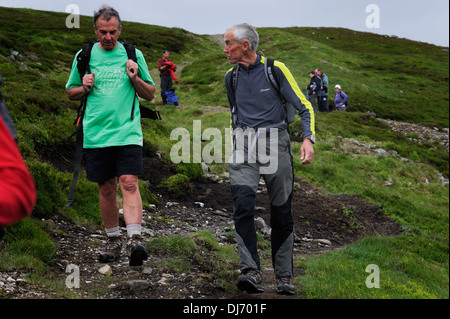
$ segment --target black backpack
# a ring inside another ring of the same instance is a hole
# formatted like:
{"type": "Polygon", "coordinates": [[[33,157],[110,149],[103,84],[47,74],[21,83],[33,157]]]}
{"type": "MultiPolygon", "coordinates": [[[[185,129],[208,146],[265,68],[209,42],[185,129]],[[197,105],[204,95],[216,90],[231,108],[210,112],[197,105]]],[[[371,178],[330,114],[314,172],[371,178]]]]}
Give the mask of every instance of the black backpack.
{"type": "MultiPolygon", "coordinates": [[[[77,125],[75,133],[70,136],[69,139],[76,134],[77,138],[76,143],[76,148],[75,165],[72,182],[70,189],[68,200],[65,206],[70,207],[74,200],[74,196],[75,188],[81,167],[83,147],[83,127],[82,123],[86,106],[87,98],[87,94],[81,101],[78,111],[77,117],[74,123],[77,125]]],[[[89,65],[92,48],[95,43],[93,42],[89,42],[83,46],[82,51],[76,56],[77,66],[81,81],[86,73],[90,74],[91,72],[89,65]]],[[[148,118],[154,120],[162,120],[159,111],[150,109],[143,106],[139,105],[141,116],[141,118],[148,118]]],[[[125,48],[129,59],[137,63],[135,48],[133,45],[120,42],[125,48]]],[[[133,120],[134,116],[134,111],[135,99],[138,97],[136,93],[133,100],[130,119],[133,120]]]]}

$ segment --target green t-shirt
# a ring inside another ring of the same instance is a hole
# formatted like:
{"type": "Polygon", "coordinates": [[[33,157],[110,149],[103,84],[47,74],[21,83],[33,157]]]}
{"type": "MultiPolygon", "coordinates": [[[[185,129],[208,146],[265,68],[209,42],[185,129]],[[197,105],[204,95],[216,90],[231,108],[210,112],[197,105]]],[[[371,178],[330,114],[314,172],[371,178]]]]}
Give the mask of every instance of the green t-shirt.
{"type": "MultiPolygon", "coordinates": [[[[126,71],[127,52],[122,44],[118,43],[117,47],[111,51],[105,51],[99,48],[98,42],[92,47],[90,62],[91,73],[95,73],[94,86],[88,95],[85,113],[83,121],[84,143],[84,148],[99,148],[115,146],[134,145],[143,146],[143,137],[140,119],[139,101],[135,96],[135,89],[126,71]],[[131,113],[134,102],[134,117],[131,121],[131,113]]],[[[147,83],[155,85],[149,73],[148,67],[141,51],[136,48],[136,55],[139,68],[138,76],[147,83]]],[[[77,69],[77,63],[75,57],[69,79],[66,85],[66,89],[81,86],[82,82],[77,69]]]]}

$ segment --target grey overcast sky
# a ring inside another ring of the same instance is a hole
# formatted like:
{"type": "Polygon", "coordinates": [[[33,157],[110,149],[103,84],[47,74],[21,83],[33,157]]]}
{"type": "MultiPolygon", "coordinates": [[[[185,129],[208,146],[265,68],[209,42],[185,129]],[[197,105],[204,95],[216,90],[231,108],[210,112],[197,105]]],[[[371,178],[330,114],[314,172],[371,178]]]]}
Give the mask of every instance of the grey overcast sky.
{"type": "Polygon", "coordinates": [[[104,4],[108,4],[118,10],[123,20],[169,27],[179,27],[197,34],[220,34],[225,32],[226,28],[236,23],[246,22],[258,27],[289,27],[293,26],[328,27],[342,27],[355,30],[399,37],[449,47],[449,0],[322,0],[318,1],[312,0],[171,0],[167,1],[143,0],[0,0],[0,6],[32,9],[65,12],[68,5],[73,4],[78,6],[81,15],[92,16],[94,11],[104,4]],[[371,9],[370,5],[376,5],[379,11],[371,9]]]}

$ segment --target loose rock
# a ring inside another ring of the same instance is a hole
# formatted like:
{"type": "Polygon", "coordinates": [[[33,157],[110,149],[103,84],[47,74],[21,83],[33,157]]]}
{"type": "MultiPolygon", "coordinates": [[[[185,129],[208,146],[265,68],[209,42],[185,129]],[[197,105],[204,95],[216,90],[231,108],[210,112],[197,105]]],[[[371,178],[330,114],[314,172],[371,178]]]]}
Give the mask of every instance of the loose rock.
{"type": "Polygon", "coordinates": [[[108,276],[112,275],[112,271],[111,267],[107,264],[108,265],[105,265],[98,269],[99,273],[103,275],[108,276]]]}

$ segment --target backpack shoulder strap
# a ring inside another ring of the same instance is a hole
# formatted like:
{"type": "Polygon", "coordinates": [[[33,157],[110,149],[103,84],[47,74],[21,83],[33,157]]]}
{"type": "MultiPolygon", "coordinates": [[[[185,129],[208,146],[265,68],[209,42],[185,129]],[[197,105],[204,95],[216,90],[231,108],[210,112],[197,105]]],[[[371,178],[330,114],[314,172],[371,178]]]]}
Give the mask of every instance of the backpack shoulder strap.
{"type": "MultiPolygon", "coordinates": [[[[346,94],[344,93],[346,92],[341,91],[340,90],[339,94],[342,100],[343,99],[345,98],[342,96],[342,93],[346,94]]],[[[348,95],[347,97],[347,102],[345,102],[345,106],[348,106],[348,95]]]]}
{"type": "MultiPolygon", "coordinates": [[[[91,52],[94,44],[94,42],[89,42],[84,45],[81,51],[77,56],[77,68],[81,79],[86,73],[90,73],[90,69],[89,64],[91,56],[91,52]]],[[[134,60],[132,61],[137,62],[135,47],[134,45],[127,43],[123,43],[121,42],[126,50],[129,59],[134,60]]]]}
{"type": "MultiPolygon", "coordinates": [[[[65,206],[69,207],[73,204],[74,200],[74,195],[79,173],[81,169],[81,165],[83,152],[83,119],[86,105],[87,95],[81,101],[79,106],[78,111],[77,117],[74,124],[76,123],[76,131],[69,139],[76,134],[76,141],[75,162],[72,181],[69,192],[69,196],[65,206]]],[[[93,42],[89,42],[83,46],[82,51],[76,56],[77,63],[77,67],[80,77],[81,81],[86,73],[91,73],[89,64],[91,55],[92,48],[94,44],[93,42]]]]}
{"type": "Polygon", "coordinates": [[[227,85],[231,87],[232,91],[232,96],[233,104],[236,104],[236,92],[238,77],[239,68],[239,64],[237,64],[228,72],[231,72],[231,76],[227,79],[227,85]]]}
{"type": "Polygon", "coordinates": [[[236,92],[238,80],[238,78],[240,66],[238,63],[235,67],[234,66],[232,77],[233,75],[233,90],[235,94],[236,92]]]}
{"type": "Polygon", "coordinates": [[[239,68],[240,68],[239,64],[238,64],[234,66],[232,72],[232,77],[231,75],[233,93],[235,94],[236,92],[238,78],[239,68]]]}
{"type": "Polygon", "coordinates": [[[77,56],[76,61],[77,59],[77,67],[80,77],[80,79],[82,79],[86,73],[91,73],[90,70],[89,64],[91,55],[92,48],[94,44],[94,42],[89,42],[84,45],[81,51],[77,56]]]}
{"type": "MultiPolygon", "coordinates": [[[[135,46],[131,44],[127,43],[119,42],[122,43],[127,53],[128,58],[137,63],[137,59],[135,46]]],[[[135,101],[137,97],[137,93],[135,93],[133,100],[132,108],[131,113],[130,119],[133,120],[134,118],[135,101]]]]}
{"type": "Polygon", "coordinates": [[[280,85],[275,72],[274,73],[273,69],[275,62],[275,60],[266,58],[265,65],[264,64],[265,69],[266,77],[271,86],[274,88],[278,95],[285,109],[286,113],[286,118],[285,120],[287,124],[291,123],[295,121],[296,111],[295,107],[292,104],[288,103],[282,94],[280,90],[280,85]]]}
{"type": "Polygon", "coordinates": [[[131,44],[127,43],[121,43],[123,44],[125,48],[129,59],[130,59],[135,62],[137,62],[136,51],[135,46],[131,44]]]}
{"type": "MultiPolygon", "coordinates": [[[[139,104],[140,114],[141,112],[141,118],[147,118],[155,120],[162,120],[159,111],[150,109],[139,104]]],[[[136,49],[134,45],[127,43],[123,43],[121,42],[126,50],[128,58],[137,63],[136,49]]],[[[130,119],[132,120],[134,119],[134,115],[135,101],[137,98],[137,94],[135,94],[133,100],[132,109],[130,119]]]]}
{"type": "Polygon", "coordinates": [[[265,72],[267,80],[270,84],[275,90],[283,103],[284,105],[286,102],[280,91],[279,87],[279,83],[275,73],[274,71],[273,73],[274,59],[266,58],[265,65],[264,63],[265,71],[265,72]]]}
{"type": "Polygon", "coordinates": [[[230,72],[231,72],[231,76],[227,79],[227,85],[232,88],[231,89],[231,97],[232,105],[231,109],[232,121],[233,128],[237,126],[238,125],[237,112],[237,106],[236,91],[238,78],[239,68],[239,64],[238,64],[234,66],[230,72]]]}

